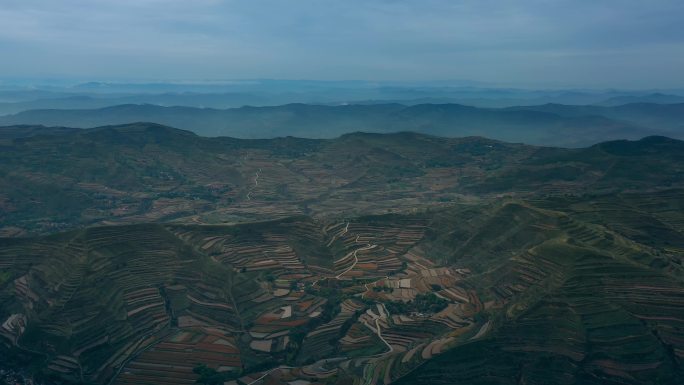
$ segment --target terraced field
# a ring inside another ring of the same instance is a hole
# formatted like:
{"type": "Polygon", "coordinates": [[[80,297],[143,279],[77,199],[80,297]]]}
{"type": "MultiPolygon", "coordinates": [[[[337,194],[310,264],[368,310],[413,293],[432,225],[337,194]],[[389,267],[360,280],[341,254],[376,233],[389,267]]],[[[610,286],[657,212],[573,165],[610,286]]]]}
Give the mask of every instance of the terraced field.
{"type": "MultiPolygon", "coordinates": [[[[584,384],[651,383],[674,384],[682,379],[683,292],[681,276],[682,254],[671,254],[641,244],[601,226],[581,222],[557,212],[545,211],[549,218],[545,221],[535,221],[556,236],[513,254],[505,265],[495,270],[486,272],[471,283],[492,282],[488,294],[481,294],[487,308],[501,310],[485,333],[419,367],[399,383],[487,383],[580,383],[584,384]]],[[[512,251],[499,243],[488,246],[494,250],[507,254],[512,251]]],[[[510,235],[509,242],[514,240],[527,229],[520,227],[510,235]]],[[[657,212],[641,212],[645,216],[657,216],[657,212]]],[[[478,245],[484,256],[490,253],[478,245]]]]}
{"type": "Polygon", "coordinates": [[[115,384],[194,384],[197,376],[192,370],[200,363],[212,366],[221,371],[229,371],[240,370],[241,366],[240,353],[233,338],[222,330],[207,328],[192,329],[188,328],[170,334],[164,339],[138,355],[124,366],[115,380],[115,384]]]}
{"type": "Polygon", "coordinates": [[[141,225],[100,227],[36,238],[4,239],[0,251],[2,267],[10,274],[3,286],[3,336],[8,345],[45,354],[45,371],[75,381],[130,383],[194,383],[193,368],[201,363],[233,375],[258,374],[262,360],[301,369],[266,372],[263,381],[276,381],[278,375],[330,383],[352,376],[368,383],[403,381],[434,383],[507,381],[512,371],[531,383],[551,376],[561,383],[580,379],[586,383],[672,381],[681,374],[684,351],[684,290],[680,248],[684,234],[668,221],[668,245],[646,244],[636,226],[673,215],[670,206],[679,202],[672,190],[672,204],[648,207],[649,195],[624,195],[632,205],[640,207],[638,222],[623,212],[617,220],[597,209],[597,221],[589,222],[585,204],[599,205],[602,199],[580,202],[573,197],[561,208],[556,198],[463,205],[428,213],[363,217],[328,224],[304,216],[255,224],[223,226],[179,225],[141,225]],[[418,298],[430,294],[440,306],[420,308],[418,298]],[[479,361],[458,358],[475,352],[487,356],[479,361]],[[478,367],[489,368],[485,376],[478,367]],[[494,362],[516,362],[497,366],[494,362]]]}
{"type": "Polygon", "coordinates": [[[400,381],[400,383],[516,383],[521,379],[528,383],[580,383],[589,384],[620,383],[649,383],[676,384],[682,377],[682,284],[666,276],[632,264],[614,260],[611,256],[597,253],[591,249],[567,245],[553,245],[557,255],[563,255],[563,263],[567,270],[560,274],[558,286],[533,301],[529,300],[511,307],[501,327],[484,339],[479,339],[454,349],[419,368],[400,381]]]}
{"type": "Polygon", "coordinates": [[[353,134],[329,142],[287,138],[268,141],[240,141],[227,138],[206,139],[158,126],[135,125],[70,133],[71,137],[17,139],[9,152],[1,152],[0,182],[12,187],[0,192],[2,235],[0,242],[0,355],[54,383],[123,384],[207,383],[248,384],[678,384],[684,381],[684,145],[661,138],[601,144],[587,149],[565,150],[500,143],[479,138],[445,139],[410,134],[382,135],[353,134]],[[31,162],[46,158],[54,164],[49,171],[31,162]],[[644,163],[659,171],[640,174],[644,163]],[[98,153],[107,144],[119,152],[98,153]]]}

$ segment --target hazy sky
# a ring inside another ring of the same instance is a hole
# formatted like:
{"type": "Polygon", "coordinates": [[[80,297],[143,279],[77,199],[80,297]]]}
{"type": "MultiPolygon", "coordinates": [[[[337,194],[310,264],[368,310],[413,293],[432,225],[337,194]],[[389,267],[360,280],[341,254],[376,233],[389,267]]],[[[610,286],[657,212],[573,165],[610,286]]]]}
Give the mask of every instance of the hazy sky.
{"type": "Polygon", "coordinates": [[[512,85],[553,85],[585,87],[663,88],[684,86],[684,0],[375,0],[0,0],[0,77],[68,77],[86,79],[238,79],[248,78],[410,80],[465,79],[512,85]]]}

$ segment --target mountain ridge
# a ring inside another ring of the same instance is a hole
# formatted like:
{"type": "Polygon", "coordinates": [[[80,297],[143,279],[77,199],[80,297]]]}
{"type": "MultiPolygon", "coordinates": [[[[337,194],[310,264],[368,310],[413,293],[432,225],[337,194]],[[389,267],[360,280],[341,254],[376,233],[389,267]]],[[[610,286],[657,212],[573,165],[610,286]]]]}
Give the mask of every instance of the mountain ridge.
{"type": "Polygon", "coordinates": [[[136,123],[39,135],[35,127],[0,128],[14,134],[0,141],[3,150],[0,154],[0,203],[4,209],[0,225],[42,233],[55,226],[61,228],[84,224],[137,221],[167,221],[196,216],[196,220],[213,222],[258,220],[268,215],[252,201],[263,199],[278,216],[295,214],[328,215],[353,209],[352,202],[359,203],[361,211],[379,212],[396,209],[403,199],[421,207],[498,194],[532,195],[560,191],[573,194],[583,194],[593,190],[617,191],[650,186],[677,187],[684,179],[684,141],[651,136],[637,141],[611,141],[583,148],[536,147],[479,137],[447,138],[411,132],[385,133],[350,132],[334,139],[314,139],[291,137],[268,139],[243,139],[227,137],[203,137],[188,131],[151,123],[136,123]],[[54,220],[37,219],[49,214],[54,220]]]}
{"type": "Polygon", "coordinates": [[[223,109],[128,104],[92,110],[36,110],[0,117],[0,125],[33,124],[86,128],[129,123],[135,121],[147,121],[189,130],[203,136],[228,136],[244,138],[268,138],[288,135],[313,138],[332,138],[352,131],[382,132],[413,131],[441,136],[457,137],[478,135],[506,141],[517,141],[530,144],[580,147],[611,139],[636,139],[653,134],[684,138],[680,117],[684,116],[684,111],[679,104],[665,105],[638,104],[616,107],[576,106],[552,104],[530,107],[521,107],[497,109],[472,107],[458,104],[426,104],[409,106],[389,104],[331,106],[295,103],[280,106],[262,107],[246,107],[223,109]]]}

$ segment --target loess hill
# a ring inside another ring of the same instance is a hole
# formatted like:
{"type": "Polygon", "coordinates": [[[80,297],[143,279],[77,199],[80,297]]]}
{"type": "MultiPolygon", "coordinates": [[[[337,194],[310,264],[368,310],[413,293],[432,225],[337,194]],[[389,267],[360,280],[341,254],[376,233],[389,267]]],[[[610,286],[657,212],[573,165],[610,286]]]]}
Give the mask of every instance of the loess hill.
{"type": "Polygon", "coordinates": [[[42,130],[38,127],[15,127],[0,140],[1,221],[4,237],[0,239],[0,355],[9,366],[25,368],[46,383],[131,384],[172,384],[215,383],[244,384],[678,384],[684,380],[684,142],[662,137],[607,142],[580,149],[535,147],[476,138],[449,139],[408,133],[385,135],[356,133],[329,140],[286,138],[263,140],[208,138],[158,125],[136,124],[85,130],[42,130]]]}
{"type": "Polygon", "coordinates": [[[251,140],[200,137],[189,132],[152,124],[141,123],[84,130],[62,129],[21,126],[0,129],[5,135],[0,136],[0,232],[10,235],[47,233],[82,225],[151,222],[171,222],[214,224],[280,218],[293,215],[334,216],[410,211],[417,208],[490,198],[505,195],[520,197],[562,193],[574,194],[681,187],[684,173],[684,142],[663,137],[649,137],[639,141],[613,141],[581,149],[565,149],[512,144],[475,137],[451,139],[408,133],[386,134],[348,134],[336,139],[302,139],[290,137],[267,140],[251,140]]]}

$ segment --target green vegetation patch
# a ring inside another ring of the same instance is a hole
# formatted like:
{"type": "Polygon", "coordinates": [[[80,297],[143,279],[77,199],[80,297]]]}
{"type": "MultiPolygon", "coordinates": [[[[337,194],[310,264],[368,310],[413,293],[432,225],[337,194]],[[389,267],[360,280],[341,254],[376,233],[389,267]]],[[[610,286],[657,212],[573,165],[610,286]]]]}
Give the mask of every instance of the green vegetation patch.
{"type": "Polygon", "coordinates": [[[390,314],[428,313],[436,313],[448,307],[449,301],[439,297],[433,293],[426,293],[424,294],[417,294],[415,299],[406,302],[398,301],[383,302],[390,314]]]}

